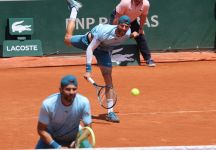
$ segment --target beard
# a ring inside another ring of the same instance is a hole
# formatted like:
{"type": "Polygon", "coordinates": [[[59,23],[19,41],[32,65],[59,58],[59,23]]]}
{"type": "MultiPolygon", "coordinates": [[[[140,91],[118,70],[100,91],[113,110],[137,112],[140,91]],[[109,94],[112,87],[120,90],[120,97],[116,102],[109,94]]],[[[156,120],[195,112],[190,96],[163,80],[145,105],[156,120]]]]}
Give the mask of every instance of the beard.
{"type": "Polygon", "coordinates": [[[118,29],[117,28],[117,33],[119,37],[121,37],[125,35],[127,31],[122,30],[118,29]]]}
{"type": "Polygon", "coordinates": [[[63,95],[63,98],[66,102],[71,103],[72,103],[75,97],[75,95],[63,95]]]}

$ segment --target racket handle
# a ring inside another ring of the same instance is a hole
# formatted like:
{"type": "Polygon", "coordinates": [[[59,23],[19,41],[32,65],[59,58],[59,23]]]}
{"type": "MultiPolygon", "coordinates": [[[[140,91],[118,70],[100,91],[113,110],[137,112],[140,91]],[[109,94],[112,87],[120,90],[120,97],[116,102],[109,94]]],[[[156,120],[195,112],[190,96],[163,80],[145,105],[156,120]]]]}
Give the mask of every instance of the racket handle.
{"type": "Polygon", "coordinates": [[[95,83],[95,81],[90,77],[86,79],[88,80],[88,81],[94,85],[95,83]]]}

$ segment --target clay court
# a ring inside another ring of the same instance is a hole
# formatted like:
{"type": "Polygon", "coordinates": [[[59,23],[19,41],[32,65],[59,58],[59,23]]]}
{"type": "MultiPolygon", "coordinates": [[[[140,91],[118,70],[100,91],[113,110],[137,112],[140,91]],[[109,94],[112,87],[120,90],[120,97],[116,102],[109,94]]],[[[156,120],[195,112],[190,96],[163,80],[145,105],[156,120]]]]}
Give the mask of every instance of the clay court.
{"type": "MultiPolygon", "coordinates": [[[[64,57],[26,58],[19,58],[3,59],[0,61],[1,67],[0,72],[1,76],[0,81],[0,98],[1,104],[0,111],[1,115],[0,128],[1,149],[33,149],[39,137],[36,130],[38,115],[42,100],[53,93],[58,92],[59,82],[60,78],[67,74],[72,74],[78,77],[79,85],[79,92],[89,98],[92,108],[93,126],[96,136],[96,147],[129,147],[164,146],[216,145],[216,76],[216,61],[215,53],[208,54],[202,53],[188,59],[188,55],[177,54],[169,54],[173,57],[166,57],[166,54],[153,54],[154,58],[157,63],[157,67],[151,68],[144,66],[115,66],[113,70],[113,78],[115,87],[118,93],[119,100],[115,109],[121,120],[121,123],[113,123],[105,121],[106,110],[100,107],[97,101],[95,90],[83,77],[85,67],[81,64],[73,65],[79,58],[64,57]],[[142,93],[137,96],[132,96],[129,91],[134,87],[139,88],[142,93]]],[[[103,83],[101,75],[98,67],[94,64],[92,77],[99,83],[103,83]]]]}

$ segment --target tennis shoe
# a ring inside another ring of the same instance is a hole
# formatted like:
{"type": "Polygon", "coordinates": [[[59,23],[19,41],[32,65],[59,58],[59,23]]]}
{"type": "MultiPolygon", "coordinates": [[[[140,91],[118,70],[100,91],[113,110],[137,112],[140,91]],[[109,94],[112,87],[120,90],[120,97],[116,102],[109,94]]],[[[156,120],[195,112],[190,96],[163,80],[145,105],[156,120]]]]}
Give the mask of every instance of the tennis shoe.
{"type": "Polygon", "coordinates": [[[156,65],[153,60],[150,59],[146,61],[147,66],[151,67],[155,67],[156,65]]]}
{"type": "Polygon", "coordinates": [[[69,4],[71,9],[74,7],[78,10],[77,11],[82,7],[82,4],[80,2],[73,0],[67,0],[69,4]]]}
{"type": "Polygon", "coordinates": [[[110,112],[110,114],[109,112],[106,118],[108,122],[109,121],[119,123],[120,121],[118,117],[114,112],[110,112]]]}

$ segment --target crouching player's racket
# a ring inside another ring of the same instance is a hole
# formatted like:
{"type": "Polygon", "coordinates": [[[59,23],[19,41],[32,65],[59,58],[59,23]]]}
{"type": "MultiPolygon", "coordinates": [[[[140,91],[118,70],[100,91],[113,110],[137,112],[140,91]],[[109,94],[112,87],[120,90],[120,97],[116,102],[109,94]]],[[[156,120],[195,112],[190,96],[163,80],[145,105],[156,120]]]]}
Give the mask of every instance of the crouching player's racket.
{"type": "Polygon", "coordinates": [[[110,108],[114,107],[117,101],[117,96],[115,91],[113,87],[111,86],[105,86],[99,85],[91,78],[87,78],[88,81],[96,88],[96,92],[98,99],[99,102],[102,107],[106,109],[110,109],[110,108]]]}
{"type": "Polygon", "coordinates": [[[94,148],[96,143],[95,136],[94,132],[93,131],[90,127],[82,127],[81,130],[80,129],[77,136],[77,140],[79,138],[80,141],[78,145],[76,145],[76,148],[94,148]]]}

